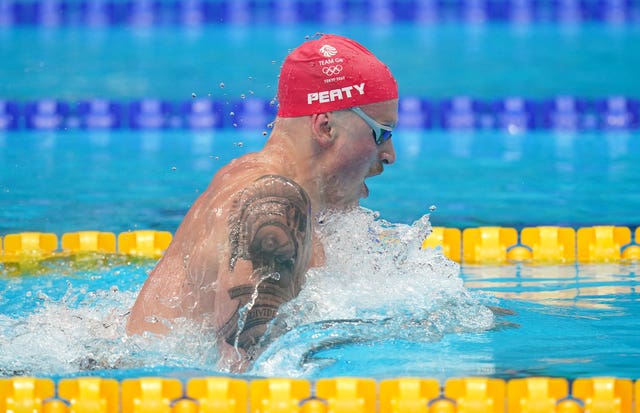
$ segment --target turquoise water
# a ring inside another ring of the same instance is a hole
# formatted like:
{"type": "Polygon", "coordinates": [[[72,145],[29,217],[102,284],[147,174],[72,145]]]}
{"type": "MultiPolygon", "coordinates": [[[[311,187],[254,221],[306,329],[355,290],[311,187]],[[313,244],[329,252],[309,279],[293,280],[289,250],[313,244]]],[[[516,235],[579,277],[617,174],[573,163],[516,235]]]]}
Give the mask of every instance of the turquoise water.
{"type": "MultiPolygon", "coordinates": [[[[398,131],[393,139],[397,153],[397,163],[388,167],[383,175],[367,181],[372,195],[362,203],[391,222],[410,223],[436,206],[431,218],[434,225],[463,228],[484,225],[522,226],[551,225],[584,226],[604,224],[626,225],[634,228],[640,224],[640,198],[635,190],[640,174],[637,164],[640,154],[640,134],[594,132],[562,135],[547,131],[532,132],[516,136],[497,131],[485,131],[469,134],[438,131],[398,131]]],[[[265,139],[260,131],[220,131],[202,134],[180,131],[138,133],[134,131],[104,133],[75,130],[47,133],[22,131],[0,136],[0,209],[4,218],[0,222],[0,233],[39,231],[61,233],[89,229],[118,232],[134,229],[154,229],[174,232],[191,204],[206,188],[215,171],[234,157],[260,148],[265,139]]]]}
{"type": "MultiPolygon", "coordinates": [[[[295,304],[297,312],[310,318],[290,321],[286,335],[272,341],[250,375],[282,375],[314,378],[353,374],[379,378],[406,375],[445,377],[480,374],[501,377],[544,375],[574,377],[596,375],[638,377],[640,370],[628,359],[640,356],[636,321],[640,315],[637,264],[542,266],[458,266],[437,255],[420,255],[398,263],[396,257],[418,249],[393,250],[389,244],[379,253],[380,243],[367,237],[357,242],[358,232],[385,234],[390,225],[356,217],[342,226],[344,244],[328,242],[340,262],[314,277],[295,304]],[[487,315],[485,305],[509,309],[514,315],[487,315]]],[[[640,219],[637,196],[630,188],[640,179],[635,163],[639,151],[637,134],[588,134],[560,136],[538,132],[518,136],[485,132],[466,136],[441,132],[406,133],[394,138],[399,161],[370,183],[371,197],[363,202],[384,219],[399,225],[398,234],[408,234],[408,226],[436,204],[430,218],[434,225],[454,226],[563,224],[573,226],[618,223],[635,227],[640,219]]],[[[74,131],[56,134],[18,132],[0,137],[2,234],[31,230],[61,233],[87,229],[117,232],[147,228],[174,231],[189,207],[221,164],[236,156],[259,148],[264,138],[240,139],[239,133],[228,132],[197,136],[176,132],[138,135],[128,132],[105,134],[74,131]]],[[[44,261],[38,265],[0,266],[0,375],[31,374],[59,377],[92,374],[120,378],[157,374],[185,377],[219,373],[211,341],[193,330],[162,340],[125,336],[126,314],[154,261],[97,256],[44,261]]],[[[418,226],[417,241],[427,233],[418,226]]]]}
{"type": "MultiPolygon", "coordinates": [[[[574,377],[603,376],[638,377],[640,370],[633,360],[640,356],[640,348],[636,326],[640,311],[638,295],[638,264],[544,266],[462,266],[459,276],[469,291],[459,296],[456,268],[443,267],[440,262],[436,272],[442,276],[453,274],[446,293],[433,294],[434,284],[419,280],[420,288],[402,272],[330,274],[325,279],[334,291],[328,303],[304,296],[295,304],[306,306],[310,314],[328,312],[331,316],[297,325],[268,345],[253,369],[243,376],[287,376],[313,378],[349,375],[383,378],[411,375],[442,378],[475,375],[509,378],[536,375],[574,377]],[[403,305],[392,300],[393,289],[381,296],[378,287],[392,282],[407,303],[403,305]],[[480,310],[486,304],[510,310],[514,314],[498,315],[493,320],[480,310]],[[415,300],[429,302],[429,307],[415,306],[415,300]]],[[[158,375],[184,378],[225,373],[216,367],[215,349],[207,337],[188,329],[168,338],[128,337],[123,332],[127,312],[154,261],[86,258],[51,261],[18,276],[9,265],[0,272],[0,345],[0,376],[23,374],[58,378],[85,375],[121,378],[158,375]]],[[[359,254],[359,265],[368,261],[367,255],[359,254]]],[[[306,288],[317,288],[312,281],[306,288]]]]}
{"type": "MultiPolygon", "coordinates": [[[[553,266],[457,266],[434,251],[418,252],[416,245],[426,233],[423,221],[409,227],[435,206],[430,218],[434,225],[464,228],[478,225],[528,226],[548,224],[577,227],[597,224],[640,225],[639,169],[640,141],[639,131],[611,133],[597,131],[563,134],[545,131],[510,134],[497,131],[460,132],[399,130],[394,136],[398,161],[368,183],[372,194],[362,205],[379,213],[379,220],[364,211],[333,224],[344,232],[325,227],[329,248],[338,259],[322,271],[311,273],[305,292],[293,303],[285,334],[272,340],[250,375],[281,375],[315,377],[358,375],[380,378],[402,375],[448,377],[474,374],[509,377],[544,374],[571,377],[602,375],[640,377],[634,361],[640,354],[637,263],[553,266]],[[389,230],[403,243],[380,243],[389,230]],[[487,306],[510,309],[514,314],[491,313],[487,306]]],[[[398,76],[401,94],[435,100],[463,94],[488,99],[517,95],[539,99],[564,94],[596,98],[612,95],[640,96],[640,28],[632,26],[583,25],[444,25],[415,25],[330,27],[310,26],[265,27],[209,26],[198,29],[170,28],[0,28],[0,97],[22,101],[51,97],[71,101],[97,97],[124,100],[147,97],[189,100],[193,94],[235,100],[244,95],[273,98],[278,68],[287,51],[318,30],[352,35],[379,54],[398,76]]],[[[265,139],[261,130],[228,130],[200,133],[174,130],[157,132],[64,130],[52,132],[21,131],[0,133],[0,234],[28,231],[63,233],[87,229],[116,232],[138,229],[175,230],[188,209],[219,167],[233,158],[261,147],[265,139]]],[[[124,336],[123,328],[129,308],[154,261],[96,256],[45,261],[36,266],[0,266],[0,375],[30,374],[60,377],[93,373],[116,378],[156,374],[182,377],[220,373],[211,339],[184,325],[179,334],[162,339],[124,336]]]]}
{"type": "Polygon", "coordinates": [[[0,56],[11,56],[0,63],[0,79],[12,79],[0,83],[0,97],[21,100],[52,97],[65,100],[77,100],[97,97],[127,99],[147,97],[189,99],[192,95],[237,98],[242,94],[268,98],[274,97],[278,70],[287,52],[317,32],[332,32],[352,36],[374,51],[388,64],[398,79],[401,95],[437,98],[465,95],[481,98],[498,98],[512,95],[539,98],[565,94],[588,97],[602,97],[611,95],[640,96],[640,26],[613,26],[592,24],[513,26],[507,24],[477,25],[441,25],[348,26],[300,25],[276,28],[259,25],[253,27],[226,25],[205,27],[197,29],[163,27],[146,29],[73,27],[67,28],[0,28],[0,56]]]}

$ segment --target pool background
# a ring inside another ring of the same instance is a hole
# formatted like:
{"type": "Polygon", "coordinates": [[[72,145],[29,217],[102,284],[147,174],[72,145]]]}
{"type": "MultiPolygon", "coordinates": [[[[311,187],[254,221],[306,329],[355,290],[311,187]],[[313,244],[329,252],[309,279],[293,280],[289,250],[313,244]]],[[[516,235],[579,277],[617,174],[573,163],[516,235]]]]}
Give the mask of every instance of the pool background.
{"type": "MultiPolygon", "coordinates": [[[[548,130],[516,135],[496,131],[468,132],[426,131],[398,131],[394,139],[398,162],[386,168],[385,173],[367,181],[372,195],[362,203],[392,222],[410,223],[437,206],[431,217],[433,225],[462,228],[485,225],[499,225],[517,227],[543,225],[587,226],[592,225],[623,225],[635,228],[640,222],[640,197],[635,189],[640,181],[640,170],[636,165],[640,155],[639,131],[614,133],[592,132],[560,134],[548,130]]],[[[138,229],[175,231],[189,207],[205,189],[216,170],[234,157],[260,148],[265,140],[260,131],[218,131],[202,134],[186,131],[143,132],[137,131],[88,132],[76,130],[51,132],[18,131],[0,137],[0,192],[0,208],[5,219],[0,220],[0,232],[40,231],[60,233],[91,229],[116,232],[138,229]]]]}
{"type": "MultiPolygon", "coordinates": [[[[287,51],[318,31],[342,33],[360,40],[388,63],[398,78],[402,96],[441,99],[462,95],[494,100],[514,95],[539,99],[562,95],[596,98],[617,95],[640,97],[640,30],[636,25],[593,22],[550,22],[516,25],[503,22],[472,24],[448,21],[441,23],[355,24],[236,25],[112,27],[14,25],[0,28],[0,97],[18,101],[52,98],[73,102],[81,99],[104,98],[125,101],[149,97],[186,101],[194,95],[233,101],[249,96],[272,99],[278,68],[287,51]]],[[[433,224],[463,228],[481,225],[526,226],[544,224],[577,226],[601,224],[639,225],[638,130],[612,132],[595,130],[560,133],[549,130],[509,133],[498,131],[399,130],[394,137],[399,161],[370,183],[372,196],[363,203],[392,222],[411,223],[435,205],[433,224]]],[[[516,316],[498,318],[503,329],[445,335],[434,341],[374,340],[330,346],[316,352],[314,340],[304,341],[322,367],[309,376],[313,377],[353,374],[380,377],[410,374],[444,377],[472,374],[511,377],[542,374],[567,376],[602,375],[640,377],[634,361],[640,353],[638,332],[637,264],[614,265],[463,267],[461,275],[469,289],[489,296],[492,303],[516,310],[516,316]]],[[[262,146],[264,127],[254,130],[231,128],[200,133],[185,130],[151,131],[20,130],[0,133],[0,233],[47,231],[58,233],[88,229],[118,232],[136,229],[174,230],[218,167],[233,157],[262,146]]],[[[93,270],[77,269],[74,263],[25,277],[2,276],[3,348],[16,350],[4,356],[17,365],[3,365],[3,374],[33,373],[54,376],[88,374],[121,377],[161,374],[180,376],[216,373],[211,364],[193,360],[170,345],[140,359],[130,355],[135,368],[113,362],[118,370],[91,370],[90,359],[94,353],[108,357],[121,338],[84,336],[78,328],[62,334],[57,323],[87,330],[126,310],[153,263],[121,265],[117,262],[93,270]],[[61,357],[42,362],[43,348],[60,350],[61,357]],[[78,323],[78,314],[90,321],[78,323]]],[[[273,367],[277,373],[305,374],[294,356],[273,367]]],[[[346,330],[339,323],[328,333],[346,330]]],[[[359,287],[371,282],[361,276],[359,287]]]]}
{"type": "MultiPolygon", "coordinates": [[[[431,23],[355,24],[297,23],[274,27],[261,20],[259,24],[152,25],[143,27],[124,24],[96,27],[85,24],[47,25],[14,24],[0,28],[0,75],[0,98],[25,104],[43,99],[56,99],[70,104],[89,99],[107,99],[124,104],[147,98],[162,99],[176,104],[193,100],[192,95],[223,102],[224,128],[200,132],[185,130],[140,131],[123,129],[88,131],[70,125],[62,130],[34,131],[24,128],[0,134],[0,210],[11,219],[0,220],[0,230],[4,233],[29,230],[61,232],[89,228],[117,231],[139,228],[174,230],[191,203],[204,188],[217,168],[232,156],[259,149],[268,131],[269,118],[255,128],[230,127],[235,103],[252,98],[268,101],[274,97],[280,63],[291,49],[317,32],[335,32],[357,38],[387,62],[398,79],[401,97],[426,99],[435,104],[458,95],[489,101],[516,96],[540,102],[560,95],[596,100],[612,96],[640,97],[640,27],[633,24],[545,21],[528,23],[447,21],[431,23]],[[82,165],[89,179],[77,179],[76,161],[82,165]],[[117,179],[126,170],[126,180],[117,179]]],[[[639,181],[634,162],[638,154],[638,128],[607,133],[595,128],[558,133],[552,129],[515,131],[489,130],[474,131],[439,130],[434,119],[434,130],[402,128],[394,135],[399,162],[370,182],[374,194],[363,203],[393,221],[410,223],[434,205],[439,208],[433,216],[435,225],[461,227],[484,225],[572,225],[615,224],[637,226],[640,222],[634,183],[639,181]],[[406,187],[415,196],[403,198],[406,187]],[[385,194],[401,186],[404,191],[385,194]]]]}
{"type": "Polygon", "coordinates": [[[318,32],[333,32],[355,38],[377,54],[391,69],[398,80],[400,96],[415,96],[435,99],[462,95],[480,98],[500,98],[511,96],[546,98],[561,95],[600,98],[613,95],[640,97],[640,84],[636,75],[640,70],[640,29],[637,25],[573,24],[556,24],[544,23],[531,25],[489,24],[471,25],[443,23],[439,24],[405,24],[378,26],[362,24],[348,25],[294,25],[274,27],[266,24],[253,26],[215,25],[200,27],[43,27],[0,27],[0,56],[11,56],[0,67],[0,94],[3,98],[20,100],[54,98],[73,101],[89,98],[131,99],[148,97],[189,100],[192,94],[239,99],[242,94],[265,98],[275,97],[279,67],[287,52],[318,32]]]}

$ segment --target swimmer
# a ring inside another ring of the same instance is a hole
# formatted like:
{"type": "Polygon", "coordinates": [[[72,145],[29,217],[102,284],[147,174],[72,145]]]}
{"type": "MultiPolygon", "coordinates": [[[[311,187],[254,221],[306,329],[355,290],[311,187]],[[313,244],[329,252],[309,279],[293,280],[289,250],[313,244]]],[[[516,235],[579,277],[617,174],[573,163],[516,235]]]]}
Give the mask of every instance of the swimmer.
{"type": "Polygon", "coordinates": [[[369,51],[353,40],[338,35],[324,35],[317,39],[307,41],[290,53],[283,63],[278,84],[278,111],[271,134],[262,150],[235,159],[216,173],[206,191],[196,200],[177,230],[167,251],[149,275],[130,312],[127,327],[129,335],[147,332],[165,334],[171,329],[171,321],[179,319],[191,320],[216,333],[222,368],[234,372],[242,372],[260,352],[260,340],[281,305],[297,296],[305,281],[305,274],[309,268],[324,265],[324,250],[314,227],[315,218],[322,212],[355,208],[369,193],[365,179],[381,174],[385,166],[396,161],[391,135],[398,117],[398,86],[389,69],[369,51]]]}

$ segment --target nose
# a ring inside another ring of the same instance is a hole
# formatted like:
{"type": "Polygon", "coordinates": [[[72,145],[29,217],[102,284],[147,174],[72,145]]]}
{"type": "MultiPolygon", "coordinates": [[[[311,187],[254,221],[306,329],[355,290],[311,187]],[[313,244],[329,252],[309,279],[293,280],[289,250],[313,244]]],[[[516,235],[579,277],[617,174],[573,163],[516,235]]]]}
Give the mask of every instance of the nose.
{"type": "Polygon", "coordinates": [[[396,158],[395,150],[393,145],[392,138],[380,145],[379,156],[379,161],[384,164],[392,164],[395,162],[396,158]]]}

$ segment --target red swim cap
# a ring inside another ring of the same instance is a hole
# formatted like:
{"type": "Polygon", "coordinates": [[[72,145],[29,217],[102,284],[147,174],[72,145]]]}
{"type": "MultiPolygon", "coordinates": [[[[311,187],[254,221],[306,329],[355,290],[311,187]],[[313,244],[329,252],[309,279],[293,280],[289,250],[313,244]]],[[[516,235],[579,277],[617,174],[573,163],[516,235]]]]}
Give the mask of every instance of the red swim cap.
{"type": "Polygon", "coordinates": [[[294,117],[334,111],[398,98],[398,86],[388,67],[363,46],[352,40],[338,35],[324,35],[318,39],[305,42],[288,55],[283,64],[278,85],[279,117],[294,117]]]}

